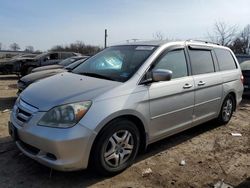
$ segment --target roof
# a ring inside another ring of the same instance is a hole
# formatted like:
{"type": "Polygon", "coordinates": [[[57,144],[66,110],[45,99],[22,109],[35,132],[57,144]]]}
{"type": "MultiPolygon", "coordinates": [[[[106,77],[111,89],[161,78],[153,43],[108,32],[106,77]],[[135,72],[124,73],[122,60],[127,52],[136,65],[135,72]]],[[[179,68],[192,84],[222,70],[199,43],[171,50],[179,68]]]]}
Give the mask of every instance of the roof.
{"type": "Polygon", "coordinates": [[[194,40],[179,41],[175,41],[159,40],[152,40],[150,41],[142,41],[126,43],[118,45],[114,45],[114,46],[129,45],[143,45],[148,46],[146,45],[156,46],[160,46],[168,44],[171,45],[182,45],[186,44],[193,45],[198,45],[212,47],[227,48],[218,44],[206,41],[194,40]]]}
{"type": "Polygon", "coordinates": [[[148,46],[146,45],[155,46],[160,46],[167,43],[170,43],[170,41],[162,40],[152,40],[148,41],[141,41],[133,42],[125,43],[114,45],[113,46],[129,45],[143,45],[148,46]]]}

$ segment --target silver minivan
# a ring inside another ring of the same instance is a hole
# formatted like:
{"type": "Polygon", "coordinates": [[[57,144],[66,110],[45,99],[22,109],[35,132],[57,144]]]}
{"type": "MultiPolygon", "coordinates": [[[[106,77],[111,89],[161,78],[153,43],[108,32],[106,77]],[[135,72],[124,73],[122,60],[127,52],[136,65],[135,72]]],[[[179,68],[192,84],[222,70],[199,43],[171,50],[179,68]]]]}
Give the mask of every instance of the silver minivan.
{"type": "Polygon", "coordinates": [[[61,73],[30,85],[17,99],[10,118],[9,131],[16,143],[18,148],[26,155],[45,165],[58,170],[67,171],[82,169],[92,166],[99,173],[112,175],[120,172],[132,164],[139,150],[144,149],[150,144],[161,139],[210,120],[215,119],[222,124],[228,123],[236,107],[242,99],[243,87],[243,79],[240,67],[232,51],[228,48],[219,45],[195,41],[166,42],[162,41],[158,42],[153,41],[114,46],[107,48],[90,58],[71,72],[61,73]]]}

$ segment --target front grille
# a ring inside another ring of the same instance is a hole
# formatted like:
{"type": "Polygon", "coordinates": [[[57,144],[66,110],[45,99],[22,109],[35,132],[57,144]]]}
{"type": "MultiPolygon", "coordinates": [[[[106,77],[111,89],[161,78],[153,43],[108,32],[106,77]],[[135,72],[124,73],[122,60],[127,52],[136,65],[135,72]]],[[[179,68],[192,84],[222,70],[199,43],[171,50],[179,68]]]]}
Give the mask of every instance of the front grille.
{"type": "Polygon", "coordinates": [[[15,114],[17,119],[20,123],[20,125],[25,124],[23,123],[28,122],[31,117],[33,113],[37,112],[38,110],[37,108],[27,103],[20,99],[16,106],[14,108],[15,114]]]}
{"type": "Polygon", "coordinates": [[[19,107],[17,107],[16,115],[17,119],[23,123],[28,121],[30,119],[31,115],[29,112],[27,112],[19,107]]]}

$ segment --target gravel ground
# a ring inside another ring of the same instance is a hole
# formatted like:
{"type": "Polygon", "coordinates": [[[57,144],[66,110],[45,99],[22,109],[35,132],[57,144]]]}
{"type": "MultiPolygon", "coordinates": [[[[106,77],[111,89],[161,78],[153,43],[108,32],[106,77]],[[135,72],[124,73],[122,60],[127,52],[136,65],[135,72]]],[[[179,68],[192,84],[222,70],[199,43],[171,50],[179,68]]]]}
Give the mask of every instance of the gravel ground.
{"type": "Polygon", "coordinates": [[[250,187],[250,99],[244,99],[228,125],[220,126],[216,125],[213,121],[201,125],[153,144],[149,146],[146,152],[138,156],[134,165],[117,176],[107,178],[99,177],[89,170],[73,172],[62,172],[54,171],[41,165],[29,158],[23,155],[17,148],[8,135],[7,128],[10,112],[16,98],[16,76],[0,76],[0,187],[40,187],[38,188],[57,187],[186,187],[211,187],[220,180],[234,187],[250,187]],[[242,137],[232,137],[231,132],[241,133],[242,137]],[[142,173],[150,167],[151,172],[144,174],[142,173]],[[185,165],[180,165],[181,160],[185,160],[185,165]]]}

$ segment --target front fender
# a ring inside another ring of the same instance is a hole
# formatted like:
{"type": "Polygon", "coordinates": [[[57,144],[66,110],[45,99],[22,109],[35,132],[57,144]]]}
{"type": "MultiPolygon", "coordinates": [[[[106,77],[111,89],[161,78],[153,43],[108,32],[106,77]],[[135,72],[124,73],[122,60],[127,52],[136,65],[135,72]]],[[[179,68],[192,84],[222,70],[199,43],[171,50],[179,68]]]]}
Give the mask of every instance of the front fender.
{"type": "Polygon", "coordinates": [[[105,118],[98,124],[94,130],[95,133],[97,133],[106,125],[111,121],[114,119],[124,116],[133,116],[139,119],[142,123],[144,127],[146,135],[148,132],[148,120],[144,118],[144,116],[140,113],[136,111],[131,109],[126,109],[128,110],[123,110],[115,112],[116,113],[111,114],[105,118]]]}

